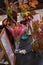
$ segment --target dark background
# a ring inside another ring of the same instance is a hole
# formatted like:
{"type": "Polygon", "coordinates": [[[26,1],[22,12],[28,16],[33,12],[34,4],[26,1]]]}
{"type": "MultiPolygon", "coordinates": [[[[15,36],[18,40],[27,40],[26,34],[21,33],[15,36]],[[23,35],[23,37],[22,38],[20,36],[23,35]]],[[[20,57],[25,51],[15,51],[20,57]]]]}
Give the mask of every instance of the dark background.
{"type": "MultiPolygon", "coordinates": [[[[0,0],[0,13],[2,13],[2,12],[5,13],[5,12],[2,11],[2,10],[5,10],[6,11],[6,6],[4,2],[4,0],[0,0]],[[2,9],[2,10],[1,10],[2,9]]],[[[39,3],[36,9],[43,9],[43,0],[38,0],[39,1],[39,3]]],[[[9,2],[14,2],[18,0],[8,0],[9,2]]]]}
{"type": "Polygon", "coordinates": [[[43,0],[37,0],[41,3],[43,3],[43,0]]]}

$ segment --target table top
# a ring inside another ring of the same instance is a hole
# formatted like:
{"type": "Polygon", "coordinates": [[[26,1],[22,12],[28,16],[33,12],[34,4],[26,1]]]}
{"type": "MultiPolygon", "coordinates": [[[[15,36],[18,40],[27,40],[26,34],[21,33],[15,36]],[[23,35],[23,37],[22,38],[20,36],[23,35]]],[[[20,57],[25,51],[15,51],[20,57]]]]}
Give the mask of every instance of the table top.
{"type": "Polygon", "coordinates": [[[2,21],[6,18],[7,18],[7,15],[0,15],[0,27],[2,25],[2,21]]]}

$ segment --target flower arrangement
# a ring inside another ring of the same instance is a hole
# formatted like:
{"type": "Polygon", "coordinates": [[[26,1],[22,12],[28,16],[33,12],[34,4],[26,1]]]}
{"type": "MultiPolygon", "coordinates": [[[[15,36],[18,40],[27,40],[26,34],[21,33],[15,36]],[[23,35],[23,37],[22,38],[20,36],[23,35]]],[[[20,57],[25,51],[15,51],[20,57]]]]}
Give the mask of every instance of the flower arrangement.
{"type": "Polygon", "coordinates": [[[39,53],[43,53],[43,21],[39,23],[38,21],[37,21],[33,23],[33,37],[35,40],[35,41],[32,45],[32,50],[37,52],[38,50],[39,53]]]}
{"type": "MultiPolygon", "coordinates": [[[[28,8],[30,8],[30,7],[28,7],[28,5],[27,4],[23,4],[22,6],[19,7],[21,8],[21,15],[23,17],[23,20],[20,23],[18,23],[13,19],[13,17],[12,17],[12,9],[11,6],[9,7],[7,2],[8,9],[7,9],[7,14],[11,19],[10,21],[12,20],[12,22],[14,21],[14,23],[11,24],[10,26],[8,26],[8,29],[12,34],[14,38],[16,39],[17,43],[21,35],[23,35],[26,30],[27,27],[29,31],[29,27],[31,29],[31,32],[32,32],[32,36],[36,41],[32,44],[32,49],[33,51],[37,51],[39,49],[43,50],[43,21],[39,23],[39,21],[35,21],[33,22],[33,15],[36,14],[35,11],[28,11],[28,8]],[[32,21],[32,26],[30,25],[32,21]],[[33,27],[33,31],[32,31],[32,27],[33,27]],[[39,42],[37,42],[37,39],[39,42]],[[21,24],[21,23],[23,23],[21,24]],[[14,25],[13,25],[14,24],[14,25]]],[[[5,22],[6,23],[6,22],[5,22]]],[[[5,24],[6,25],[6,24],[5,24]]]]}
{"type": "Polygon", "coordinates": [[[36,40],[37,38],[37,34],[39,39],[42,35],[43,37],[43,22],[40,22],[40,23],[37,21],[33,23],[33,33],[36,34],[36,40]]]}

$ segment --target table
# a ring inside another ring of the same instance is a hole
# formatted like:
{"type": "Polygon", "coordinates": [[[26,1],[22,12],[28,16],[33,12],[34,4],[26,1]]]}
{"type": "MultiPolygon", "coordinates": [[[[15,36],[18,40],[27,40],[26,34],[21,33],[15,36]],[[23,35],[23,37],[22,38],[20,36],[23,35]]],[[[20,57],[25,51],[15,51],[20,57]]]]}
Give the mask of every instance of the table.
{"type": "MultiPolygon", "coordinates": [[[[25,54],[16,53],[16,57],[17,59],[16,63],[18,64],[15,65],[43,65],[43,53],[41,56],[38,54],[32,52],[28,52],[28,53],[24,55],[25,54]]],[[[21,43],[25,45],[27,43],[29,43],[28,39],[27,41],[21,42],[21,43]]],[[[32,44],[29,44],[29,48],[31,45],[32,44]]],[[[31,41],[31,38],[30,39],[31,41]]],[[[24,48],[24,47],[23,46],[23,48],[24,48]]]]}
{"type": "Polygon", "coordinates": [[[7,15],[0,15],[0,27],[2,25],[2,21],[6,18],[7,18],[7,15]]]}
{"type": "Polygon", "coordinates": [[[23,54],[19,54],[15,55],[17,56],[17,63],[16,61],[17,64],[15,65],[43,65],[43,57],[36,56],[35,54],[31,52],[30,54],[22,55],[23,54]]]}
{"type": "Polygon", "coordinates": [[[3,27],[2,24],[2,22],[6,17],[7,19],[7,15],[0,15],[0,33],[3,27]]]}

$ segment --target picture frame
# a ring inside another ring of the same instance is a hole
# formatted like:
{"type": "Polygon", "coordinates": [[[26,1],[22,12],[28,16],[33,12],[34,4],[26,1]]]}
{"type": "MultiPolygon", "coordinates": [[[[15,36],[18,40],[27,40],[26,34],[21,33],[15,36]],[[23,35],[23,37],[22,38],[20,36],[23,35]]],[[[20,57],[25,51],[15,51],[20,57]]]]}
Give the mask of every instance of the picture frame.
{"type": "Polygon", "coordinates": [[[4,51],[6,57],[10,65],[15,65],[15,59],[14,61],[15,57],[15,56],[13,52],[11,47],[10,42],[6,33],[6,31],[4,27],[1,33],[0,38],[1,43],[0,44],[2,48],[4,51]]]}

